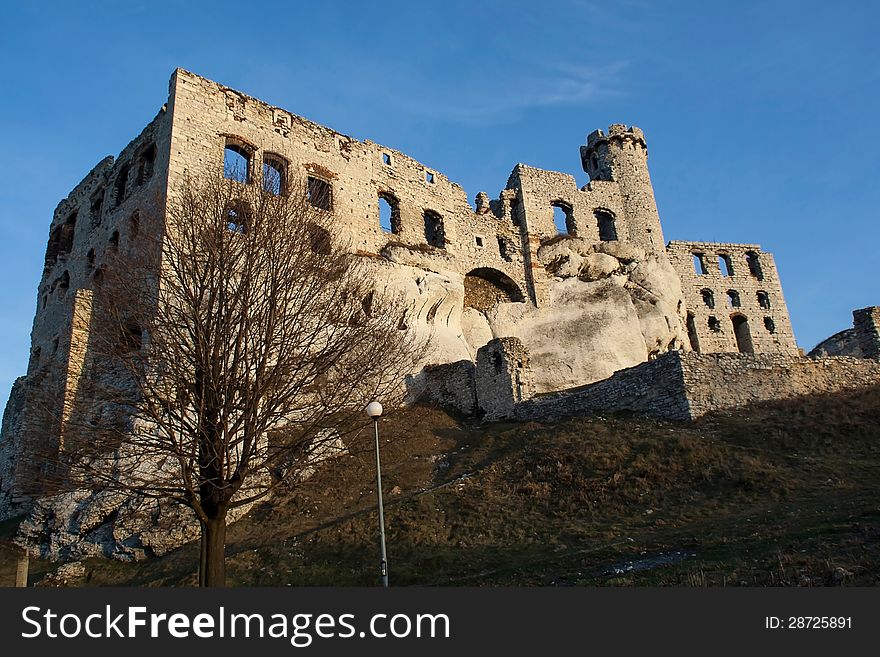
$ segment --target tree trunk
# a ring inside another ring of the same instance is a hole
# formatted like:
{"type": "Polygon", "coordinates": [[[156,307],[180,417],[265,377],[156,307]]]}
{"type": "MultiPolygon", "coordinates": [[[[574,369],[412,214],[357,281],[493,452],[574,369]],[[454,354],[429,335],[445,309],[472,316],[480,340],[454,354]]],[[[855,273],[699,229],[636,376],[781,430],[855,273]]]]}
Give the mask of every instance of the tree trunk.
{"type": "Polygon", "coordinates": [[[206,568],[207,536],[206,524],[200,519],[200,552],[198,570],[198,586],[202,587],[206,586],[205,579],[206,568]]]}
{"type": "Polygon", "coordinates": [[[216,518],[210,518],[207,522],[202,524],[203,570],[200,574],[200,585],[208,587],[225,587],[225,547],[226,525],[226,515],[224,511],[221,516],[216,518]]]}

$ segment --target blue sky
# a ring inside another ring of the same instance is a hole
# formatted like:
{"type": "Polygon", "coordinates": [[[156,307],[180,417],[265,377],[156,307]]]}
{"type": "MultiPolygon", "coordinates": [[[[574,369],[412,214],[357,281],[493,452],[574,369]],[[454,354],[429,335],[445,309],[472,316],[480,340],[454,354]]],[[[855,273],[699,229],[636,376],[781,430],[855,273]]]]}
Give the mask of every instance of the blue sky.
{"type": "Polygon", "coordinates": [[[851,309],[880,303],[877,272],[880,267],[880,166],[880,46],[876,34],[880,11],[872,2],[675,2],[566,0],[562,1],[326,2],[19,2],[7,0],[2,5],[0,136],[7,170],[0,178],[0,308],[0,396],[4,399],[13,379],[25,372],[32,321],[52,210],[103,156],[118,153],[155,114],[166,98],[168,80],[175,66],[183,67],[360,139],[370,139],[400,149],[462,184],[471,199],[481,190],[495,198],[516,162],[572,173],[583,184],[578,148],[590,131],[616,122],[640,125],[648,139],[651,173],[666,238],[757,243],[775,254],[798,343],[807,348],[851,323],[851,309]]]}

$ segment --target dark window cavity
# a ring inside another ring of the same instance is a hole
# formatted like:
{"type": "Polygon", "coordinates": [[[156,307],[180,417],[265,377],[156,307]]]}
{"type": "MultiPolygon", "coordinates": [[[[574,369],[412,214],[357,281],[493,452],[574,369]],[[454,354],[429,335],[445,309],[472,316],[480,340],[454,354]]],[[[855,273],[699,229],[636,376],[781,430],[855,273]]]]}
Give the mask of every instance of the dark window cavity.
{"type": "Polygon", "coordinates": [[[754,349],[747,317],[741,315],[733,315],[732,321],[738,352],[746,354],[754,354],[754,349]]]}
{"type": "Polygon", "coordinates": [[[480,236],[475,236],[475,243],[477,247],[483,247],[483,238],[480,236]]]}
{"type": "Polygon", "coordinates": [[[727,290],[728,306],[732,308],[736,308],[741,307],[741,302],[739,293],[735,290],[727,290]]]}
{"type": "Polygon", "coordinates": [[[332,187],[328,181],[316,177],[308,176],[307,188],[308,198],[312,206],[327,211],[331,211],[333,206],[332,201],[332,187]]]}
{"type": "Polygon", "coordinates": [[[686,324],[690,345],[693,351],[699,352],[699,344],[698,335],[695,322],[695,317],[693,313],[688,312],[686,324]]]}
{"type": "Polygon", "coordinates": [[[425,181],[430,184],[433,184],[435,181],[435,177],[434,173],[431,172],[426,170],[425,173],[425,181]]]}
{"type": "Polygon", "coordinates": [[[113,232],[109,240],[109,246],[111,250],[116,251],[118,250],[119,242],[120,235],[118,230],[113,232]]]}
{"type": "Polygon", "coordinates": [[[90,203],[90,222],[92,229],[100,225],[102,220],[102,214],[104,195],[104,189],[100,188],[92,197],[90,203]]]}
{"type": "Polygon", "coordinates": [[[387,166],[391,166],[392,164],[392,159],[390,154],[386,152],[382,152],[382,160],[383,164],[387,166]]]}
{"type": "Polygon", "coordinates": [[[436,212],[431,210],[425,210],[424,215],[425,235],[427,243],[432,246],[439,248],[445,248],[445,230],[442,217],[436,212]]]}
{"type": "Polygon", "coordinates": [[[763,274],[758,254],[752,251],[750,251],[745,253],[746,262],[750,275],[759,280],[763,280],[763,274]]]}
{"type": "Polygon", "coordinates": [[[731,259],[728,254],[718,254],[719,269],[720,269],[722,276],[727,277],[733,276],[734,272],[731,259]]]}
{"type": "Polygon", "coordinates": [[[315,253],[328,256],[331,252],[331,240],[330,233],[325,229],[315,224],[311,224],[308,229],[311,249],[315,253]]]}
{"type": "Polygon", "coordinates": [[[597,222],[599,237],[600,241],[617,241],[618,235],[615,220],[615,216],[610,212],[606,210],[597,210],[593,213],[596,218],[597,222]]]}
{"type": "Polygon", "coordinates": [[[763,309],[770,309],[771,307],[770,299],[769,294],[765,291],[759,290],[756,294],[759,307],[763,309]]]}
{"type": "Polygon", "coordinates": [[[121,166],[117,175],[114,186],[115,192],[115,203],[117,207],[124,201],[127,190],[127,185],[129,176],[130,166],[126,164],[121,166]]]}
{"type": "Polygon", "coordinates": [[[137,158],[137,173],[135,183],[137,186],[141,186],[152,176],[156,155],[156,145],[151,143],[141,150],[137,158]]]}
{"type": "Polygon", "coordinates": [[[705,258],[705,254],[700,252],[693,252],[693,265],[695,273],[699,275],[706,275],[708,271],[705,258]]]}
{"type": "Polygon", "coordinates": [[[776,331],[775,323],[771,317],[764,317],[764,323],[766,330],[773,335],[776,331]]]}
{"type": "Polygon", "coordinates": [[[714,332],[721,332],[721,324],[717,317],[713,316],[710,316],[707,323],[710,330],[714,332]]]}
{"type": "Polygon", "coordinates": [[[59,257],[69,254],[73,246],[77,217],[77,213],[74,212],[67,217],[63,224],[57,226],[51,231],[46,253],[45,266],[48,267],[53,266],[57,261],[59,257]]]}
{"type": "Polygon", "coordinates": [[[704,305],[712,310],[715,306],[714,295],[711,289],[705,288],[700,291],[700,292],[704,305]]]}

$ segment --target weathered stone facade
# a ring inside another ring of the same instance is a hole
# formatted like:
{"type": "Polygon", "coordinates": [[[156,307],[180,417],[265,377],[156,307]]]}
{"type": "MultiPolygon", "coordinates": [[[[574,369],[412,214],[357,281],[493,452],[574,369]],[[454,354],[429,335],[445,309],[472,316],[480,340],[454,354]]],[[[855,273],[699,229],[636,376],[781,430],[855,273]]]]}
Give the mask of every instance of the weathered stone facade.
{"type": "MultiPolygon", "coordinates": [[[[28,449],[20,443],[20,427],[28,413],[29,395],[39,395],[42,377],[56,377],[72,400],[87,363],[89,290],[101,279],[112,252],[139,249],[145,235],[162,238],[164,203],[184,176],[223,175],[276,192],[302,187],[317,208],[327,213],[337,237],[371,264],[377,292],[392,291],[408,299],[405,328],[432,338],[424,370],[409,381],[412,393],[490,419],[508,418],[532,396],[591,384],[650,360],[643,369],[617,375],[649,397],[668,393],[651,391],[651,373],[666,367],[665,353],[683,351],[791,354],[797,351],[773,258],[757,246],[664,241],[647,163],[647,142],[640,128],[617,125],[590,133],[580,153],[590,182],[579,188],[572,175],[517,164],[496,199],[480,191],[472,208],[463,189],[440,172],[392,148],[352,138],[178,68],[171,77],[168,100],[153,121],[115,158],[104,158],[58,206],[53,217],[38,298],[27,377],[16,385],[4,419],[0,453],[0,518],[22,509],[15,455],[28,449]],[[695,274],[689,260],[696,251],[729,255],[734,270],[725,278],[710,265],[706,274],[695,274]],[[709,287],[720,305],[728,289],[739,294],[739,304],[722,312],[706,308],[699,290],[709,287]],[[722,324],[717,332],[707,326],[713,311],[722,324]],[[553,219],[559,211],[566,217],[563,231],[553,219]],[[232,159],[242,165],[238,173],[228,171],[232,159]]],[[[114,537],[121,544],[129,540],[115,529],[114,537]]]]}
{"type": "Polygon", "coordinates": [[[808,355],[812,357],[835,356],[850,356],[856,358],[868,358],[880,360],[880,306],[872,306],[853,311],[853,327],[839,332],[824,340],[811,350],[808,355]]]}

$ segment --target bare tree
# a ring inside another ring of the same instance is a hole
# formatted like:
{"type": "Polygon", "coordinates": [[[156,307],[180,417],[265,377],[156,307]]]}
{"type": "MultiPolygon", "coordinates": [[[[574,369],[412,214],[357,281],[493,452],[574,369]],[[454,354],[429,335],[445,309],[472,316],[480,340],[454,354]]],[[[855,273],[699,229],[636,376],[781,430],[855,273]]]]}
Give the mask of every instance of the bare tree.
{"type": "Polygon", "coordinates": [[[126,491],[175,501],[192,509],[201,526],[200,585],[224,585],[227,513],[260,499],[325,453],[341,438],[364,423],[363,407],[374,397],[393,404],[402,400],[404,377],[415,368],[425,349],[402,327],[403,303],[373,291],[370,263],[330,235],[322,191],[238,183],[232,180],[187,178],[171,191],[162,211],[141,219],[97,272],[93,298],[87,306],[89,330],[88,351],[74,402],[57,399],[55,407],[65,409],[58,421],[59,442],[51,450],[64,458],[54,473],[69,485],[126,491]]]}

